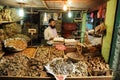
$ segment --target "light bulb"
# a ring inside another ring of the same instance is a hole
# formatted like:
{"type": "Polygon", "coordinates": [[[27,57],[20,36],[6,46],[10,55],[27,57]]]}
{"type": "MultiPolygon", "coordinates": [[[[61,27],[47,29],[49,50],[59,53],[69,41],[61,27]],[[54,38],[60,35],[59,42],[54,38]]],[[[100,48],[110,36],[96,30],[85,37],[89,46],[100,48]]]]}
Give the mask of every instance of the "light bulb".
{"type": "Polygon", "coordinates": [[[68,17],[71,18],[72,16],[72,14],[70,10],[68,13],[68,17]]]}
{"type": "Polygon", "coordinates": [[[67,2],[69,6],[73,3],[72,2],[71,0],[67,0],[69,1],[67,2]]]}
{"type": "Polygon", "coordinates": [[[67,6],[68,5],[64,4],[63,9],[65,12],[67,10],[67,6]]]}
{"type": "Polygon", "coordinates": [[[19,11],[19,15],[20,17],[24,17],[24,12],[23,8],[20,8],[19,11]]]}

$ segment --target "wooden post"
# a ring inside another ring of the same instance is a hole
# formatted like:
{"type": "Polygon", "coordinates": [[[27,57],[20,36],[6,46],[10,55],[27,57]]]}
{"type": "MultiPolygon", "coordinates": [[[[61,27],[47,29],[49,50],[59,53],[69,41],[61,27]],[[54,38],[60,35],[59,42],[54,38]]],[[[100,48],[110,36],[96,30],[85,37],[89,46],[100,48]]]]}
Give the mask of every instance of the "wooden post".
{"type": "Polygon", "coordinates": [[[81,37],[80,42],[83,43],[84,43],[84,40],[86,28],[86,21],[87,13],[88,12],[84,11],[82,13],[82,22],[81,33],[81,37]]]}

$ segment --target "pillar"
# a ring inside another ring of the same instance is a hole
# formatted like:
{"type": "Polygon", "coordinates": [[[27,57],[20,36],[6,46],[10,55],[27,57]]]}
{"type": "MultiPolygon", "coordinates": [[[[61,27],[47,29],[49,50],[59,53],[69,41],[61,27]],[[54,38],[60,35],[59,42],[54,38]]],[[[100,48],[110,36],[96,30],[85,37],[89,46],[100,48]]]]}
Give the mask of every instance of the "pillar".
{"type": "Polygon", "coordinates": [[[111,45],[113,30],[114,26],[115,16],[116,10],[117,0],[109,0],[107,3],[107,7],[106,10],[107,8],[106,13],[105,24],[107,28],[106,27],[107,31],[106,29],[106,34],[103,38],[102,51],[102,55],[107,63],[109,58],[111,45]]]}
{"type": "Polygon", "coordinates": [[[81,30],[82,34],[81,32],[81,37],[80,42],[83,43],[84,41],[85,34],[86,28],[86,23],[87,11],[83,11],[82,14],[82,25],[81,30]]]}

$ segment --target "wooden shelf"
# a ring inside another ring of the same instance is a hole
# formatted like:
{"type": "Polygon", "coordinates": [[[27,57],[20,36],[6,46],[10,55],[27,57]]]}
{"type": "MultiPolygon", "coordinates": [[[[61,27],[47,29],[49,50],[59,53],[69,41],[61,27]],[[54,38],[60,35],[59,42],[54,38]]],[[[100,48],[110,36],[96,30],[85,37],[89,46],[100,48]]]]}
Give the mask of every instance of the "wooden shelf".
{"type": "MultiPolygon", "coordinates": [[[[0,79],[3,80],[55,80],[55,78],[53,77],[14,77],[10,76],[12,77],[4,76],[0,76],[0,79]]],[[[88,76],[84,77],[67,77],[66,80],[112,80],[113,78],[113,76],[88,76]]]]}
{"type": "Polygon", "coordinates": [[[15,22],[13,21],[0,21],[0,24],[9,23],[15,22]]]}
{"type": "MultiPolygon", "coordinates": [[[[17,21],[0,21],[0,24],[4,24],[17,22],[17,21]]],[[[19,21],[21,20],[17,20],[19,21]]]]}

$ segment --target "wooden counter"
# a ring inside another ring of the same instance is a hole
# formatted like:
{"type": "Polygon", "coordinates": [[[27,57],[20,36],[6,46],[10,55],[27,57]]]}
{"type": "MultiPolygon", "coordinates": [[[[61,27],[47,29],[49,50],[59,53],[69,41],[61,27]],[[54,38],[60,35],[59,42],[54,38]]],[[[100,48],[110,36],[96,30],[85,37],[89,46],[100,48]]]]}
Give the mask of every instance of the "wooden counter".
{"type": "MultiPolygon", "coordinates": [[[[92,76],[88,77],[71,77],[73,78],[69,77],[64,80],[113,80],[113,76],[92,76]]],[[[45,77],[0,77],[1,80],[55,80],[55,78],[45,77]]]]}

